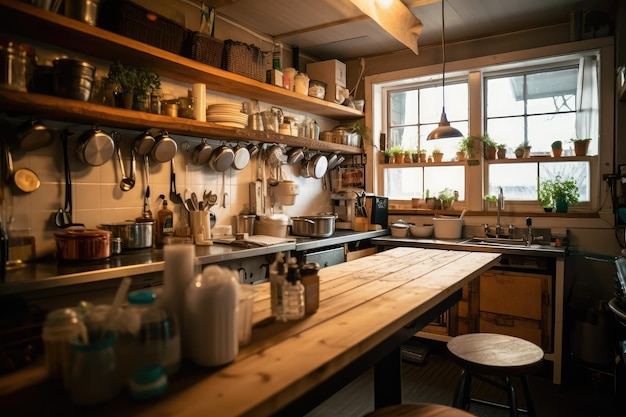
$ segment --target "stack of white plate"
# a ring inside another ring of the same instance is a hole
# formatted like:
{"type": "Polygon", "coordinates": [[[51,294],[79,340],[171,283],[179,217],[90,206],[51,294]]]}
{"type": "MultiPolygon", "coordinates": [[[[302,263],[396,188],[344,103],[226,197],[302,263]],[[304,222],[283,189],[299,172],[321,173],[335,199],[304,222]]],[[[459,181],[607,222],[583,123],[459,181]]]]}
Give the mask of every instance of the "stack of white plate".
{"type": "Polygon", "coordinates": [[[207,107],[206,120],[223,126],[239,128],[243,128],[247,127],[248,115],[241,112],[241,104],[225,104],[215,104],[207,107]]]}

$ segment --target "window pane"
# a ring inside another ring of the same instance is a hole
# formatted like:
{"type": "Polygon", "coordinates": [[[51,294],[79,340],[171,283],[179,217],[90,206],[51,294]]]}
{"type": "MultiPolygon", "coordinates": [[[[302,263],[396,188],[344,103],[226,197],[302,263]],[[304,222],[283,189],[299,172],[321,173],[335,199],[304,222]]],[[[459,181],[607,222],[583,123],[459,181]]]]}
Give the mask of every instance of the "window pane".
{"type": "Polygon", "coordinates": [[[486,130],[491,138],[497,143],[503,143],[507,145],[507,155],[510,151],[511,156],[517,146],[523,143],[524,139],[524,117],[512,117],[508,118],[502,118],[490,120],[487,121],[486,130]]]}
{"type": "Polygon", "coordinates": [[[434,123],[438,123],[440,119],[442,106],[442,99],[441,86],[436,87],[425,87],[419,89],[420,95],[420,101],[419,118],[422,124],[434,123]]]}
{"type": "Polygon", "coordinates": [[[486,110],[488,118],[503,116],[511,116],[524,114],[524,101],[519,99],[521,92],[517,91],[520,87],[515,86],[523,86],[523,76],[516,76],[514,77],[490,78],[486,79],[486,110]]]}
{"type": "Polygon", "coordinates": [[[555,179],[558,175],[563,179],[574,178],[578,186],[579,192],[579,202],[590,202],[590,164],[586,161],[573,161],[571,162],[558,162],[540,163],[540,168],[539,172],[540,176],[540,181],[548,179],[555,179]]]}
{"type": "Polygon", "coordinates": [[[394,92],[390,94],[390,116],[391,126],[398,126],[410,124],[416,124],[418,121],[417,117],[418,107],[418,95],[416,90],[408,90],[410,91],[394,92]]]}
{"type": "Polygon", "coordinates": [[[488,189],[487,194],[494,195],[498,195],[498,187],[502,187],[504,196],[506,200],[516,201],[536,201],[538,196],[537,191],[537,163],[516,163],[514,164],[493,164],[489,165],[489,170],[488,189]]]}
{"type": "Polygon", "coordinates": [[[404,149],[417,149],[418,144],[417,139],[418,134],[417,131],[417,126],[408,126],[404,127],[390,128],[390,138],[388,142],[388,147],[400,147],[404,149]]]}
{"type": "Polygon", "coordinates": [[[384,168],[384,185],[385,195],[391,199],[400,199],[423,198],[423,169],[420,167],[412,167],[410,168],[384,168]]]}
{"type": "Polygon", "coordinates": [[[528,117],[528,135],[532,149],[532,153],[551,153],[551,143],[556,140],[560,140],[563,142],[564,156],[573,155],[573,151],[569,148],[568,143],[569,139],[576,136],[575,131],[575,121],[576,117],[575,113],[556,114],[531,116],[528,117]]]}
{"type": "Polygon", "coordinates": [[[549,112],[562,112],[575,111],[575,97],[577,85],[578,72],[578,68],[565,69],[533,73],[526,75],[528,105],[527,110],[528,114],[544,113],[549,112]]]}
{"type": "Polygon", "coordinates": [[[424,188],[430,190],[431,197],[436,197],[438,193],[446,188],[453,190],[458,191],[460,200],[464,200],[465,178],[465,170],[463,165],[456,165],[452,166],[442,166],[424,167],[424,188]]]}
{"type": "MultiPolygon", "coordinates": [[[[456,121],[464,121],[468,119],[469,110],[468,107],[468,86],[466,82],[461,84],[446,84],[445,89],[445,108],[448,119],[454,127],[460,130],[456,123],[456,121]]],[[[467,134],[467,131],[461,130],[462,133],[467,134]]]]}

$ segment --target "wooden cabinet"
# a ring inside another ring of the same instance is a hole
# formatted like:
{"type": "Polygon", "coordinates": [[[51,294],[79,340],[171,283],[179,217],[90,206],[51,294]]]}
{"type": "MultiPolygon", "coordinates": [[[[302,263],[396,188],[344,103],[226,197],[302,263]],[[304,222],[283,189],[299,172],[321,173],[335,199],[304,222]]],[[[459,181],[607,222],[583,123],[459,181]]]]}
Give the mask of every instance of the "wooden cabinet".
{"type": "Polygon", "coordinates": [[[552,338],[553,332],[552,275],[546,273],[524,272],[496,269],[495,268],[486,272],[463,288],[462,299],[450,309],[444,321],[440,318],[425,328],[420,336],[439,338],[442,334],[452,336],[474,332],[488,332],[516,336],[530,341],[540,346],[548,353],[554,351],[552,338]]]}
{"type": "MultiPolygon", "coordinates": [[[[363,112],[334,103],[306,96],[222,70],[90,25],[14,0],[0,1],[0,13],[4,33],[8,36],[18,36],[44,43],[57,48],[62,48],[108,61],[120,60],[131,65],[151,67],[160,75],[182,82],[191,83],[205,83],[210,90],[258,100],[292,109],[338,120],[355,120],[364,117],[363,112]]],[[[347,154],[361,153],[361,148],[247,129],[229,129],[210,123],[114,108],[49,96],[0,89],[0,111],[20,112],[54,120],[77,123],[97,123],[104,125],[142,130],[147,126],[159,126],[171,133],[201,137],[211,137],[223,139],[277,143],[326,151],[337,151],[347,154]]]]}

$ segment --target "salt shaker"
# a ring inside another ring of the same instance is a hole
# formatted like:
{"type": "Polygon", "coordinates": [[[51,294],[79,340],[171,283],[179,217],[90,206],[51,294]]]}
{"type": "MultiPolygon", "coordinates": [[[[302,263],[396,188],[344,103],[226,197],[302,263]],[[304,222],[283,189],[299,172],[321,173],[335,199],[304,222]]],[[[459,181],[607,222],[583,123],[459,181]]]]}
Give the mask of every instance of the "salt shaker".
{"type": "Polygon", "coordinates": [[[209,265],[188,285],[185,294],[184,331],[189,342],[189,353],[192,360],[201,366],[219,366],[232,362],[237,356],[239,343],[238,328],[239,283],[234,272],[216,265],[209,265]]]}

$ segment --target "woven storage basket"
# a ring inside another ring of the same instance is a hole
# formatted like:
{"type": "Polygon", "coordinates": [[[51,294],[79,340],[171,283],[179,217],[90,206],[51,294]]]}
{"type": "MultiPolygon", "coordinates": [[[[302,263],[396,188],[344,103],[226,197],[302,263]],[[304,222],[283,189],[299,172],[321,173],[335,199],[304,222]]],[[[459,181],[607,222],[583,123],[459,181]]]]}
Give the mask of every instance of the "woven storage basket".
{"type": "Polygon", "coordinates": [[[150,45],[178,54],[182,51],[185,30],[182,26],[166,18],[162,17],[127,0],[107,0],[101,2],[98,12],[98,26],[108,30],[150,45]]]}
{"type": "Polygon", "coordinates": [[[261,49],[253,45],[249,45],[241,42],[230,40],[224,41],[224,55],[222,69],[254,79],[261,82],[265,82],[266,77],[264,53],[261,49]]]}
{"type": "Polygon", "coordinates": [[[221,68],[223,57],[224,42],[208,35],[198,32],[187,32],[185,43],[185,56],[197,61],[219,68],[221,68]]]}

